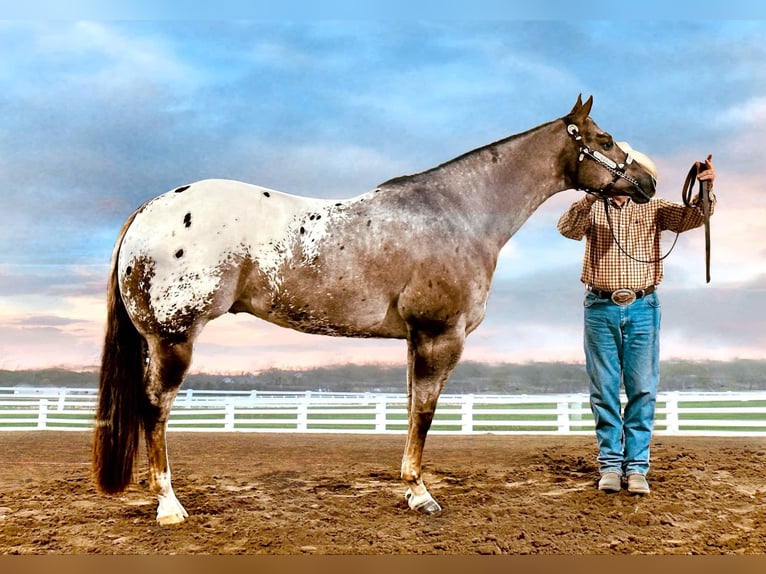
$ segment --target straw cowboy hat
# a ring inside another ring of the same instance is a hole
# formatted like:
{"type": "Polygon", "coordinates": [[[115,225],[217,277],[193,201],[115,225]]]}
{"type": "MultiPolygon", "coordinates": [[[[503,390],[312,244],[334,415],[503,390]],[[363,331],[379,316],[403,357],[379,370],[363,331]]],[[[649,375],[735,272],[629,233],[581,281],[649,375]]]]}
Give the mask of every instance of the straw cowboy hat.
{"type": "Polygon", "coordinates": [[[632,148],[628,142],[616,142],[616,145],[623,151],[633,158],[634,161],[646,169],[657,181],[658,175],[657,169],[653,161],[645,154],[632,148]]]}

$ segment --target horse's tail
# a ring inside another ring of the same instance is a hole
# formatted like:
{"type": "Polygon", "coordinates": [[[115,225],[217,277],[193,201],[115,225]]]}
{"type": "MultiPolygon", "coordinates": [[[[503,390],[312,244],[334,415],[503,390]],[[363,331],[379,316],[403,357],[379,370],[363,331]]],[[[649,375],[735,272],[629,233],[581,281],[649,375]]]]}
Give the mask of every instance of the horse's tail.
{"type": "Polygon", "coordinates": [[[112,258],[107,294],[107,322],[99,378],[99,391],[94,432],[93,453],[93,468],[98,489],[110,495],[123,491],[133,479],[133,462],[138,446],[140,431],[142,427],[142,404],[145,400],[143,384],[146,342],[129,317],[119,289],[118,276],[118,254],[125,233],[135,217],[137,211],[126,222],[121,230],[112,258]]]}

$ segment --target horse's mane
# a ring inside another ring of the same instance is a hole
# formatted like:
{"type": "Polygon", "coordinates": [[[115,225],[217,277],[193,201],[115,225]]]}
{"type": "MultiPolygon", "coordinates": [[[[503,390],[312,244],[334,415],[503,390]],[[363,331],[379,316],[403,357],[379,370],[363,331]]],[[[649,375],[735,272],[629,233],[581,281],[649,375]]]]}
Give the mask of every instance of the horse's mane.
{"type": "Polygon", "coordinates": [[[553,122],[549,122],[507,137],[471,150],[456,157],[424,171],[412,174],[399,176],[390,179],[378,185],[378,187],[386,187],[397,186],[409,183],[416,183],[423,178],[428,176],[451,165],[462,161],[470,157],[499,146],[509,143],[514,140],[522,138],[548,125],[553,122]]]}

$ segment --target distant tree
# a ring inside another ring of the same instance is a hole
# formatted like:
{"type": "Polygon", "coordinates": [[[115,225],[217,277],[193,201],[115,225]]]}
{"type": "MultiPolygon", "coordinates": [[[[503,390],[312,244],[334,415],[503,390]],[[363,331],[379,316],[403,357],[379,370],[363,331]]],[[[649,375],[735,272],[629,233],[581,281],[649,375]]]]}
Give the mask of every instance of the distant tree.
{"type": "MultiPolygon", "coordinates": [[[[406,389],[406,367],[402,365],[364,364],[345,364],[294,370],[274,368],[255,373],[221,374],[194,373],[188,376],[183,387],[202,390],[211,389],[285,391],[325,390],[330,391],[404,393],[406,389]]],[[[553,362],[509,363],[493,364],[467,361],[458,364],[443,392],[454,394],[523,394],[588,392],[588,382],[584,364],[553,362]]],[[[745,391],[766,390],[766,360],[706,361],[671,360],[662,362],[660,390],[711,391],[745,391]]],[[[98,375],[97,371],[71,371],[64,369],[46,369],[17,371],[0,370],[0,386],[8,387],[29,386],[44,387],[93,388],[97,386],[98,375]]]]}

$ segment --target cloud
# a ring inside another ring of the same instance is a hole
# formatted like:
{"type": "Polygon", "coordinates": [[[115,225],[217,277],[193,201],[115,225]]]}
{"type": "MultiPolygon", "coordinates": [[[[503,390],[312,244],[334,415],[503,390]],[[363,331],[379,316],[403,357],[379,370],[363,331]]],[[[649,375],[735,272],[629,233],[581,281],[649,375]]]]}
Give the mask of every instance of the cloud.
{"type": "Polygon", "coordinates": [[[766,125],[766,97],[762,96],[758,96],[743,102],[739,102],[734,106],[724,110],[721,114],[716,117],[716,121],[726,126],[733,124],[738,127],[744,127],[751,128],[753,124],[766,125]]]}
{"type": "MultiPolygon", "coordinates": [[[[44,368],[54,366],[75,368],[96,367],[100,356],[100,345],[92,339],[81,337],[78,332],[71,332],[56,326],[41,325],[37,326],[18,326],[0,322],[0,368],[13,370],[17,369],[44,368]]],[[[63,326],[70,326],[77,322],[67,322],[63,326]]]]}
{"type": "Polygon", "coordinates": [[[64,326],[68,326],[82,324],[83,320],[69,318],[49,315],[34,315],[27,317],[19,317],[13,318],[6,323],[8,325],[23,327],[46,328],[50,327],[57,328],[64,326]]]}
{"type": "Polygon", "coordinates": [[[718,287],[713,286],[705,289],[690,289],[668,290],[663,296],[663,345],[668,348],[666,356],[704,359],[762,358],[766,344],[766,317],[753,311],[763,309],[766,304],[766,276],[763,275],[736,288],[718,287]]]}
{"type": "Polygon", "coordinates": [[[198,68],[187,64],[174,53],[172,39],[156,32],[156,27],[135,24],[128,28],[103,22],[80,21],[70,22],[34,24],[35,51],[32,55],[40,65],[48,66],[47,71],[60,79],[62,83],[52,86],[54,94],[58,89],[87,88],[102,94],[118,95],[120,91],[137,87],[135,81],[146,87],[170,85],[185,89],[195,86],[200,76],[198,68]]]}
{"type": "MultiPolygon", "coordinates": [[[[312,197],[319,197],[331,199],[352,197],[366,192],[395,175],[401,175],[408,165],[403,158],[395,158],[378,150],[349,143],[317,142],[306,142],[276,147],[261,139],[244,137],[248,143],[240,142],[239,155],[234,157],[242,161],[230,163],[230,171],[223,165],[221,171],[225,174],[238,173],[243,180],[289,193],[312,197]],[[301,166],[291,170],[291,166],[301,166]]],[[[215,172],[211,166],[209,173],[215,172]]]]}
{"type": "Polygon", "coordinates": [[[100,264],[90,265],[82,265],[61,263],[56,265],[0,264],[0,295],[7,300],[30,298],[49,299],[53,306],[60,298],[102,298],[106,292],[106,282],[109,271],[109,263],[107,261],[100,264]]]}

